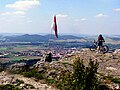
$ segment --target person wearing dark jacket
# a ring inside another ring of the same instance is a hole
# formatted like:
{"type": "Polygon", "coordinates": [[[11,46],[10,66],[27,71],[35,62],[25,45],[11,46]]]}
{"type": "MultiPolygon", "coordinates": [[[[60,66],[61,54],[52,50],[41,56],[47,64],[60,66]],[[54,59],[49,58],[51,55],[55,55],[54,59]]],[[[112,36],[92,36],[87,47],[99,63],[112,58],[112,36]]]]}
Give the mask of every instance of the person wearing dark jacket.
{"type": "Polygon", "coordinates": [[[98,37],[98,41],[97,39],[98,45],[97,50],[100,51],[102,50],[103,42],[105,42],[104,38],[103,37],[101,33],[98,37]]]}
{"type": "Polygon", "coordinates": [[[48,53],[45,59],[45,62],[52,62],[52,53],[50,53],[52,52],[48,53]]]}

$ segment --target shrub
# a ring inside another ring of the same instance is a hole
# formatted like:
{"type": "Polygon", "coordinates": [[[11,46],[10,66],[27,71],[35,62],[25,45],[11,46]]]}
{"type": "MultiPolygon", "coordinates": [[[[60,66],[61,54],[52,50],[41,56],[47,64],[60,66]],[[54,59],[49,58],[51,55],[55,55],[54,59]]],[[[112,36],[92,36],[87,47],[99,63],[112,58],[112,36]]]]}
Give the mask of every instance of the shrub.
{"type": "Polygon", "coordinates": [[[115,83],[116,83],[120,84],[120,78],[113,78],[111,81],[115,83]]]}
{"type": "Polygon", "coordinates": [[[45,78],[45,79],[48,85],[49,84],[55,84],[56,82],[56,80],[54,79],[45,78]]]}
{"type": "Polygon", "coordinates": [[[98,90],[112,90],[110,89],[109,89],[107,85],[101,84],[98,86],[98,90]]]}
{"type": "Polygon", "coordinates": [[[25,82],[23,80],[16,79],[17,85],[18,87],[21,83],[22,84],[25,82]]]}
{"type": "Polygon", "coordinates": [[[0,67],[0,72],[4,71],[4,69],[0,67]]]}
{"type": "Polygon", "coordinates": [[[30,84],[27,84],[25,85],[30,87],[30,89],[35,89],[35,87],[34,86],[30,84]]]}
{"type": "Polygon", "coordinates": [[[34,76],[35,78],[41,80],[39,79],[43,79],[43,75],[42,74],[37,72],[37,74],[36,72],[34,76]]]}
{"type": "Polygon", "coordinates": [[[73,72],[69,71],[63,71],[60,76],[61,76],[59,80],[59,83],[57,85],[60,89],[65,90],[98,90],[98,86],[99,84],[98,79],[96,75],[99,63],[98,65],[98,63],[91,60],[90,61],[87,67],[84,65],[83,60],[80,60],[80,58],[77,58],[73,65],[73,70],[74,70],[73,72]]]}
{"type": "Polygon", "coordinates": [[[120,84],[120,78],[118,77],[114,77],[111,75],[107,75],[109,76],[103,76],[103,79],[107,80],[111,80],[109,81],[120,84]]]}
{"type": "Polygon", "coordinates": [[[39,79],[43,79],[43,75],[42,74],[37,72],[37,70],[33,70],[35,69],[28,71],[27,72],[23,72],[23,75],[26,77],[36,77],[34,78],[41,80],[39,79]]]}
{"type": "Polygon", "coordinates": [[[14,85],[7,84],[5,85],[0,85],[0,90],[23,90],[19,88],[14,86],[14,85]]]}

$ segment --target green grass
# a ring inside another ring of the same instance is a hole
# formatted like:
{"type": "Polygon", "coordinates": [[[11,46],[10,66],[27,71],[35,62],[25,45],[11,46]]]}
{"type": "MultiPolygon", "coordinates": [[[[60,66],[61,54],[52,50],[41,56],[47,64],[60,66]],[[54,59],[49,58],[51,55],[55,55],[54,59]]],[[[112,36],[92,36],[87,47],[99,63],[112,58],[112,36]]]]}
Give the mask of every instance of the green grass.
{"type": "Polygon", "coordinates": [[[45,79],[47,83],[47,84],[52,85],[50,84],[55,84],[56,82],[56,80],[54,79],[45,78],[45,79]]]}
{"type": "Polygon", "coordinates": [[[20,60],[23,60],[25,58],[19,57],[14,57],[9,59],[13,60],[18,61],[20,60]]]}
{"type": "Polygon", "coordinates": [[[12,56],[10,54],[9,59],[12,60],[17,61],[21,60],[25,60],[34,59],[39,59],[41,57],[37,56],[20,56],[18,57],[12,56]]]}
{"type": "Polygon", "coordinates": [[[112,80],[112,82],[120,84],[120,78],[112,78],[111,82],[112,80]]]}
{"type": "Polygon", "coordinates": [[[111,80],[109,81],[120,84],[120,78],[119,77],[115,77],[111,76],[110,75],[106,76],[103,75],[103,79],[107,80],[111,80]]]}
{"type": "Polygon", "coordinates": [[[0,50],[7,50],[9,48],[5,47],[1,47],[3,48],[0,48],[0,50]]]}
{"type": "Polygon", "coordinates": [[[39,49],[39,46],[26,45],[21,46],[17,45],[19,46],[14,47],[12,51],[19,51],[32,50],[39,49]]]}

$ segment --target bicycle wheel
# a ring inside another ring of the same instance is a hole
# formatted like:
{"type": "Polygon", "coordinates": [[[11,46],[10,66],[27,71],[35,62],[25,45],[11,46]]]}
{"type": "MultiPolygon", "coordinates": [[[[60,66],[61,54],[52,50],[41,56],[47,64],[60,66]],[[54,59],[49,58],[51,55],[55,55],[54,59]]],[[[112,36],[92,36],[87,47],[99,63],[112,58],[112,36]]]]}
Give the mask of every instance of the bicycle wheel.
{"type": "Polygon", "coordinates": [[[103,53],[107,53],[109,50],[109,49],[107,45],[104,45],[103,48],[103,53]]]}
{"type": "Polygon", "coordinates": [[[94,51],[98,48],[97,47],[96,45],[91,45],[89,49],[91,50],[89,51],[94,51]]]}

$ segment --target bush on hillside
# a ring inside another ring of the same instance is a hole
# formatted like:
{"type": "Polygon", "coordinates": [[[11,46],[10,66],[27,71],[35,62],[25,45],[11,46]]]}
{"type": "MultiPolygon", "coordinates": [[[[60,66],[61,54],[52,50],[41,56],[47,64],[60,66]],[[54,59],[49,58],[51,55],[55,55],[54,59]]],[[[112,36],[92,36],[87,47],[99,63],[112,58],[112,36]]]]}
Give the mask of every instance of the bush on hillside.
{"type": "Polygon", "coordinates": [[[41,73],[37,73],[39,72],[37,71],[33,69],[34,70],[32,70],[25,72],[21,73],[26,77],[30,77],[28,78],[33,77],[34,77],[39,80],[42,79],[43,79],[43,75],[41,73]]]}
{"type": "Polygon", "coordinates": [[[7,84],[5,85],[0,85],[0,90],[23,90],[13,85],[7,84]]]}
{"type": "Polygon", "coordinates": [[[77,58],[73,65],[74,72],[73,70],[73,72],[67,71],[63,71],[60,76],[61,76],[59,80],[60,80],[58,84],[56,85],[62,90],[99,90],[98,88],[100,83],[99,82],[97,76],[96,76],[99,63],[98,65],[98,63],[91,60],[90,61],[88,65],[89,66],[85,66],[83,62],[84,61],[79,58],[77,58]]]}

